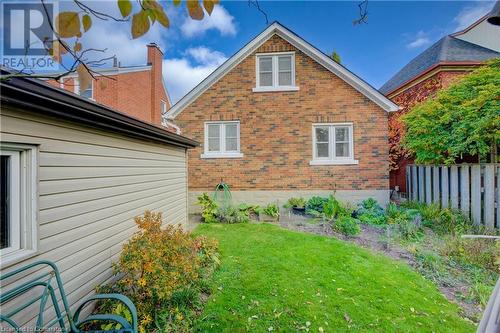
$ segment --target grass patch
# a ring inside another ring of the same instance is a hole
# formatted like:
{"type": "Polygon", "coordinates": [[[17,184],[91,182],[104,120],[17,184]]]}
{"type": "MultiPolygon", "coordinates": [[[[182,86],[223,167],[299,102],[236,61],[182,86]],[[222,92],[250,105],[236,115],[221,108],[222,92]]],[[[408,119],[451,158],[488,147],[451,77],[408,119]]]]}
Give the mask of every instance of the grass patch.
{"type": "Polygon", "coordinates": [[[472,332],[476,329],[471,323],[461,318],[457,306],[448,302],[439,292],[435,286],[404,264],[380,255],[375,255],[355,245],[326,237],[289,231],[270,224],[239,224],[235,225],[201,224],[194,233],[219,239],[222,265],[214,275],[211,282],[213,291],[196,326],[197,331],[208,332],[288,332],[292,331],[333,332],[355,331],[376,332],[472,332]]]}

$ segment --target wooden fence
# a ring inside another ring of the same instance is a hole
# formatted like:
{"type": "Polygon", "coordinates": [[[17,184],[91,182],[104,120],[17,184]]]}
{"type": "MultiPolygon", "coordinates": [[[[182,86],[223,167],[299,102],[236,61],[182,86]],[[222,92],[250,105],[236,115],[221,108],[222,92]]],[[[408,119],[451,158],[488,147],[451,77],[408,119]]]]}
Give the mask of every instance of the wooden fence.
{"type": "Polygon", "coordinates": [[[443,207],[448,207],[459,209],[466,215],[470,217],[474,223],[493,227],[500,228],[500,164],[461,164],[449,166],[437,166],[411,165],[407,166],[406,179],[408,199],[428,203],[436,203],[443,207]]]}

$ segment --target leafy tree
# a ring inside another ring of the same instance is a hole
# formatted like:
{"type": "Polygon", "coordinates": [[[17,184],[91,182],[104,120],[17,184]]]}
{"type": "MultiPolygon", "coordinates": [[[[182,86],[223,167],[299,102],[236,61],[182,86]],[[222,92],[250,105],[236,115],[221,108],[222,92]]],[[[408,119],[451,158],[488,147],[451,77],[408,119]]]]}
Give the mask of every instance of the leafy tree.
{"type": "Polygon", "coordinates": [[[406,133],[403,139],[403,146],[414,154],[417,163],[440,163],[451,164],[463,156],[477,156],[481,160],[490,155],[493,162],[496,158],[496,153],[500,140],[500,57],[477,69],[449,87],[438,92],[436,96],[416,105],[409,113],[403,116],[402,120],[406,127],[406,133]]]}
{"type": "Polygon", "coordinates": [[[341,64],[341,58],[339,54],[335,51],[334,50],[330,56],[333,60],[339,64],[341,64]]]}

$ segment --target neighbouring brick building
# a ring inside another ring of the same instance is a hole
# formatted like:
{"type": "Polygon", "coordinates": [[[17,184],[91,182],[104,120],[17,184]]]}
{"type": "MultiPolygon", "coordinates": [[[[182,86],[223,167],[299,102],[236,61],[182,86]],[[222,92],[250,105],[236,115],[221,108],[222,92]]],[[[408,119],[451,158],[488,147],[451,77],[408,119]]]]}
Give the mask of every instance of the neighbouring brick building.
{"type": "Polygon", "coordinates": [[[487,60],[500,57],[500,27],[489,24],[486,20],[487,15],[463,30],[444,37],[417,56],[405,66],[380,88],[379,90],[399,106],[401,110],[389,116],[390,182],[391,189],[398,187],[401,192],[406,193],[406,166],[414,161],[399,144],[405,130],[401,125],[400,116],[406,113],[415,105],[434,95],[439,90],[447,87],[458,78],[478,67],[487,60]]]}
{"type": "Polygon", "coordinates": [[[334,194],[341,199],[354,202],[373,196],[385,204],[389,198],[389,180],[387,134],[387,118],[389,112],[397,110],[397,106],[357,76],[278,23],[273,23],[172,107],[166,116],[181,128],[183,134],[203,143],[188,153],[190,209],[195,207],[196,197],[203,191],[213,191],[216,184],[222,180],[231,186],[233,197],[236,201],[261,204],[278,200],[283,204],[289,197],[334,194]]]}
{"type": "Polygon", "coordinates": [[[177,130],[162,117],[171,106],[170,100],[162,78],[162,69],[163,53],[156,44],[152,43],[147,46],[147,64],[142,66],[127,66],[123,67],[115,60],[112,68],[94,69],[98,74],[88,89],[81,92],[76,74],[66,76],[58,82],[52,81],[50,83],[80,95],[91,99],[98,103],[120,111],[139,119],[158,126],[162,125],[173,132],[177,130]]]}

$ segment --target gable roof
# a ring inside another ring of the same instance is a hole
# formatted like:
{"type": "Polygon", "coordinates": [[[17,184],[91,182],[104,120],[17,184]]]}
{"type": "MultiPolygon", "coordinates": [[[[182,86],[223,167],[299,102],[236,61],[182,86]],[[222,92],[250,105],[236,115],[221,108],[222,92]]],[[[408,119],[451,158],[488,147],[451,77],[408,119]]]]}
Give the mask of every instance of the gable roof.
{"type": "Polygon", "coordinates": [[[168,118],[173,119],[181,112],[192,102],[226,74],[257,49],[272,36],[277,35],[282,38],[301,51],[342,79],[382,108],[388,112],[394,111],[398,111],[398,106],[391,101],[369,84],[343,66],[334,61],[328,56],[285,27],[278,22],[274,22],[220,66],[172,107],[167,114],[168,118]]]}
{"type": "Polygon", "coordinates": [[[422,73],[434,66],[441,63],[447,63],[445,64],[456,63],[462,65],[467,63],[474,64],[480,63],[487,60],[500,57],[500,53],[490,49],[460,39],[453,37],[464,32],[459,32],[442,38],[413,59],[390,79],[379,89],[382,93],[387,95],[403,85],[411,81],[422,73]]]}

